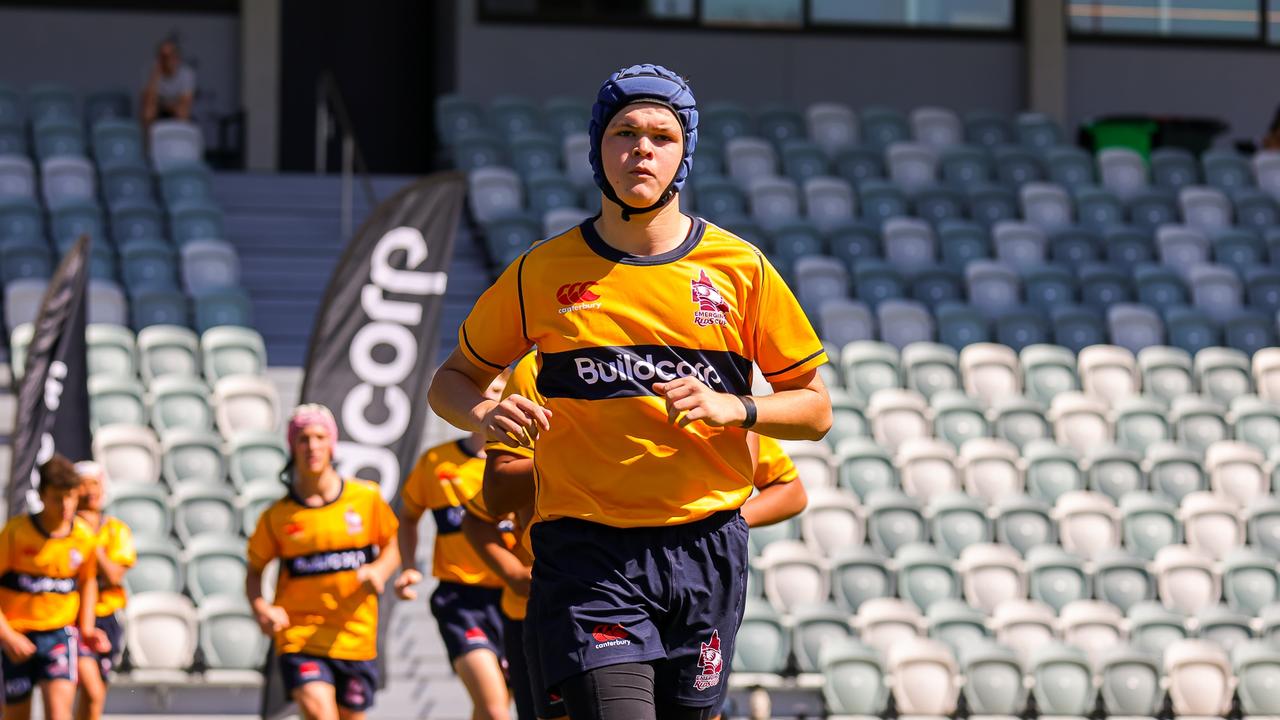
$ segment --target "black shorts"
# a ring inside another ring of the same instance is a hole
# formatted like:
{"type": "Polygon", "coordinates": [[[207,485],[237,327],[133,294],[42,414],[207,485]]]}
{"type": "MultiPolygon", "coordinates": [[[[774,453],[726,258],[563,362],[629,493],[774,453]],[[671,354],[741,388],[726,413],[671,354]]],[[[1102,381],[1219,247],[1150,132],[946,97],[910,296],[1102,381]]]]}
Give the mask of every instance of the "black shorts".
{"type": "Polygon", "coordinates": [[[542,687],[541,674],[528,664],[525,648],[524,622],[508,618],[504,615],[504,638],[508,669],[508,677],[519,720],[559,718],[568,715],[562,700],[557,694],[545,691],[537,691],[533,689],[542,687]]]}
{"type": "Polygon", "coordinates": [[[431,611],[436,620],[451,663],[466,653],[480,649],[489,649],[501,660],[504,655],[503,626],[505,622],[500,609],[501,589],[473,586],[452,582],[441,581],[429,600],[431,611]]]}
{"type": "Polygon", "coordinates": [[[721,512],[690,524],[658,527],[617,528],[575,519],[563,519],[535,524],[531,531],[535,562],[526,626],[531,631],[529,664],[539,663],[545,687],[553,689],[569,677],[613,664],[657,661],[656,695],[689,707],[710,707],[718,704],[726,688],[730,662],[744,607],[748,552],[748,529],[737,510],[721,512]]]}
{"type": "Polygon", "coordinates": [[[21,664],[13,663],[6,654],[0,653],[5,689],[5,704],[15,704],[23,702],[31,696],[35,687],[44,682],[55,680],[68,680],[74,683],[78,681],[77,669],[79,642],[75,628],[66,627],[45,631],[31,631],[23,634],[35,645],[35,653],[21,664]]]}
{"type": "Polygon", "coordinates": [[[79,637],[79,652],[81,657],[91,658],[96,660],[99,666],[99,671],[104,684],[109,683],[109,676],[112,669],[118,665],[123,652],[123,630],[116,615],[112,614],[105,616],[101,616],[96,619],[96,627],[105,633],[111,645],[110,651],[104,655],[93,652],[88,646],[83,637],[79,637]]]}
{"type": "Polygon", "coordinates": [[[310,682],[322,682],[334,686],[337,703],[340,707],[356,712],[367,710],[373,702],[378,680],[378,672],[375,660],[360,661],[342,660],[298,653],[281,654],[278,659],[286,691],[290,695],[297,689],[310,682]]]}

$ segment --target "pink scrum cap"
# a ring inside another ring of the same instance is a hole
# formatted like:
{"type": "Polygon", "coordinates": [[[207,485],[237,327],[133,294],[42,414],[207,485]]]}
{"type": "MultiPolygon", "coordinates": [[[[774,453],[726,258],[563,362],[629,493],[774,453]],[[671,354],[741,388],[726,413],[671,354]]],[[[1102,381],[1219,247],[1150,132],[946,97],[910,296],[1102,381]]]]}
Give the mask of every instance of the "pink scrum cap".
{"type": "Polygon", "coordinates": [[[287,427],[287,439],[291,452],[298,434],[306,427],[312,425],[321,425],[328,430],[331,440],[330,447],[331,451],[335,450],[338,437],[338,431],[336,421],[331,411],[324,405],[312,403],[297,406],[292,412],[287,427]]]}

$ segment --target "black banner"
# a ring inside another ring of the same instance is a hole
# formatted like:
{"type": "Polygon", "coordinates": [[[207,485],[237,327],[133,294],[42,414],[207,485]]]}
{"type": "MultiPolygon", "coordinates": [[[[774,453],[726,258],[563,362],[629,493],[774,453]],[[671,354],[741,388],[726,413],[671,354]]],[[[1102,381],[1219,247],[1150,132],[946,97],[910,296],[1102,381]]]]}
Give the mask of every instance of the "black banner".
{"type": "Polygon", "coordinates": [[[438,324],[457,225],[460,219],[466,186],[461,172],[438,173],[405,188],[381,204],[357,232],[334,271],[311,338],[301,396],[302,402],[324,404],[333,411],[340,429],[336,457],[339,473],[378,481],[388,501],[397,497],[400,480],[415,463],[426,416],[426,396],[435,360],[438,324]]]}
{"type": "Polygon", "coordinates": [[[28,492],[34,490],[35,469],[57,452],[74,461],[91,459],[85,332],[85,304],[90,244],[89,236],[82,236],[63,258],[50,281],[39,310],[19,387],[9,487],[6,493],[9,517],[28,511],[28,492]]]}

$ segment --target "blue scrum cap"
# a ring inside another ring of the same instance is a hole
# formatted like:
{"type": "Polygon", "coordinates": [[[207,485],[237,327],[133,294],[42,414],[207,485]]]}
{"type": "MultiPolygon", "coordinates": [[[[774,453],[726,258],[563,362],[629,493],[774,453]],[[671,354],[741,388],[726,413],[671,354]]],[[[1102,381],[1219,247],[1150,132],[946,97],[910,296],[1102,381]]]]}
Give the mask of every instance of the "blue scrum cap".
{"type": "Polygon", "coordinates": [[[687,83],[677,74],[659,65],[643,64],[629,67],[615,73],[601,86],[594,104],[589,128],[590,146],[589,160],[593,170],[595,182],[605,197],[622,207],[624,221],[632,214],[649,212],[666,204],[683,186],[691,170],[697,138],[698,113],[694,96],[687,83]],[[674,178],[657,203],[647,208],[630,207],[621,201],[605,176],[601,162],[601,143],[604,130],[614,115],[629,104],[642,101],[659,103],[671,109],[678,119],[684,132],[683,160],[674,178]]]}

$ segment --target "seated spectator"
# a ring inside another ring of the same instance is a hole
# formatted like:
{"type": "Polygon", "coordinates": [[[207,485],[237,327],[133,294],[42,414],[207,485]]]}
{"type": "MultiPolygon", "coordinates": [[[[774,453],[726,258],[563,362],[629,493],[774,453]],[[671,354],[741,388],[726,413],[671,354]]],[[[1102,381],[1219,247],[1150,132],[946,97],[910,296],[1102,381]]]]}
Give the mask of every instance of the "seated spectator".
{"type": "Polygon", "coordinates": [[[144,127],[149,127],[156,119],[173,119],[190,120],[196,87],[196,74],[190,66],[183,64],[178,43],[170,37],[162,41],[157,47],[156,58],[142,96],[142,108],[141,115],[144,127]]]}

